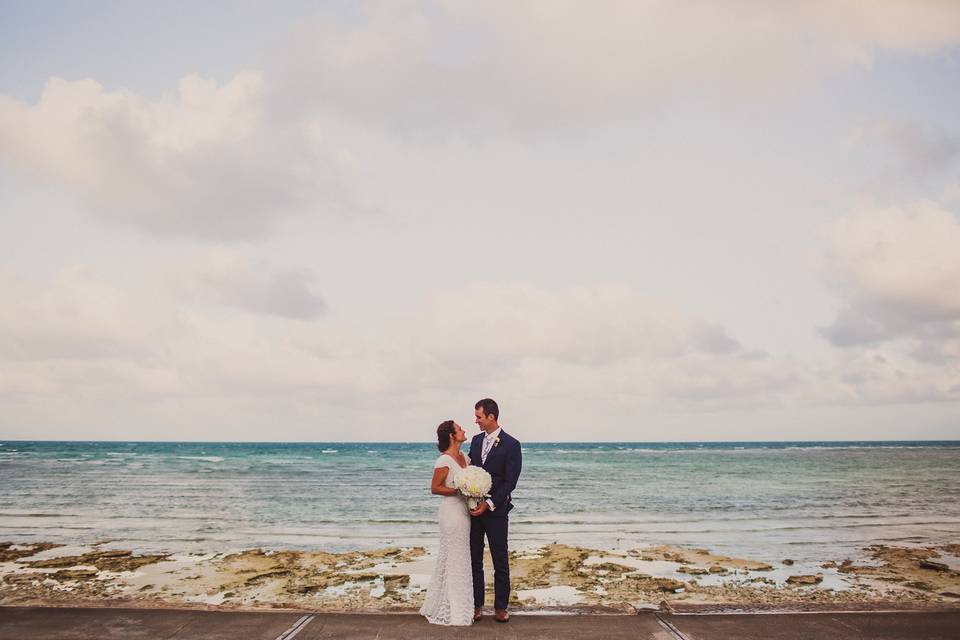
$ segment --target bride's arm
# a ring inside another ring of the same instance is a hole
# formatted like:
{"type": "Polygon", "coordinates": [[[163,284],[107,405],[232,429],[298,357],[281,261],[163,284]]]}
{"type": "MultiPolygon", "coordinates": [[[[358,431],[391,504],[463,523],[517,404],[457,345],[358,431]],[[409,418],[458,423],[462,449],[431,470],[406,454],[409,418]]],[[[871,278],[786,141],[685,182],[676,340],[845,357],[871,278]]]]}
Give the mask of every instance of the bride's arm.
{"type": "Polygon", "coordinates": [[[448,467],[440,467],[434,469],[431,488],[431,493],[437,495],[450,496],[455,495],[459,492],[454,488],[449,488],[445,486],[446,478],[450,470],[448,467]]]}

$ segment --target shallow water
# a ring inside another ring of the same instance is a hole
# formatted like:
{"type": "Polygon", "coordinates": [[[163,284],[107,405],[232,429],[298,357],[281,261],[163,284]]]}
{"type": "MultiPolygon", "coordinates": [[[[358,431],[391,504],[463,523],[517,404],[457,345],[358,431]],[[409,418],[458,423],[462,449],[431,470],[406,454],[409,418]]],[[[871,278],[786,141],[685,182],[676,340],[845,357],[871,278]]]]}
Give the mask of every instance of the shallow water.
{"type": "MultiPolygon", "coordinates": [[[[775,562],[787,557],[803,563],[857,556],[863,546],[874,543],[931,545],[960,542],[960,442],[834,443],[525,443],[524,467],[511,516],[511,544],[516,548],[556,541],[596,548],[618,549],[664,543],[704,547],[720,553],[775,562]]],[[[18,542],[47,541],[81,544],[112,538],[118,546],[143,551],[221,551],[252,547],[344,550],[396,545],[433,545],[436,535],[436,498],[427,490],[437,451],[431,444],[40,442],[0,442],[0,480],[5,499],[0,508],[0,539],[18,542]]]]}

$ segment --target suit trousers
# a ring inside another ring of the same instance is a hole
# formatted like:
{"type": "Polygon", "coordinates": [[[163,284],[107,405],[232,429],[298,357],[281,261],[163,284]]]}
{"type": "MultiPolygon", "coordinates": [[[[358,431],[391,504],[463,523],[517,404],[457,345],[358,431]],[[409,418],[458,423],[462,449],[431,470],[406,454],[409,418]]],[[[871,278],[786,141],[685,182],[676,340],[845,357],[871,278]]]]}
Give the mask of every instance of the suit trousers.
{"type": "Polygon", "coordinates": [[[510,581],[508,555],[508,516],[482,516],[471,518],[470,546],[472,566],[475,607],[483,607],[485,592],[483,559],[484,547],[484,538],[489,543],[494,572],[494,605],[496,609],[507,609],[510,595],[510,581]]]}

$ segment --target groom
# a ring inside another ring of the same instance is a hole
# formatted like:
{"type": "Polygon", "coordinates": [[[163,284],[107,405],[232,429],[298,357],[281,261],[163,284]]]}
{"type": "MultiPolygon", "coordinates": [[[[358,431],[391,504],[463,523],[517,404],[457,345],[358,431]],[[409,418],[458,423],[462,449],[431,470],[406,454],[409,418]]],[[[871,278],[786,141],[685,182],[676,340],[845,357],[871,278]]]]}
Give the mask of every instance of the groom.
{"type": "Polygon", "coordinates": [[[495,400],[487,398],[477,402],[475,406],[475,420],[482,432],[472,438],[469,453],[471,464],[485,469],[493,479],[489,498],[472,511],[470,541],[475,606],[474,621],[478,621],[481,617],[484,600],[484,568],[483,564],[484,538],[489,542],[494,571],[495,607],[495,617],[498,622],[508,622],[509,615],[507,611],[510,589],[508,554],[508,513],[512,509],[511,494],[516,487],[521,472],[522,458],[520,442],[501,429],[498,423],[499,409],[495,400]]]}

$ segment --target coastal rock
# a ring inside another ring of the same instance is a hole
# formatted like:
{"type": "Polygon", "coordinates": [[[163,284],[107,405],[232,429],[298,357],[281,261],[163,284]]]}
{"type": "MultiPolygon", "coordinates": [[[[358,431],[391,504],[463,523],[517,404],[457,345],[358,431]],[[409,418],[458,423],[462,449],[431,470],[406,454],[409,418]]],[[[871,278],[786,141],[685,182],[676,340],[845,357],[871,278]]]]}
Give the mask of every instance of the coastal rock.
{"type": "Polygon", "coordinates": [[[245,582],[248,585],[253,585],[264,582],[265,580],[274,579],[290,575],[290,571],[285,569],[278,569],[280,570],[269,571],[257,574],[246,579],[245,582]]]}
{"type": "Polygon", "coordinates": [[[0,542],[0,562],[9,562],[32,556],[43,551],[64,546],[62,544],[48,543],[46,542],[29,545],[18,545],[11,542],[0,542]]]}
{"type": "Polygon", "coordinates": [[[673,593],[680,593],[686,589],[687,584],[680,581],[668,578],[654,578],[650,576],[642,574],[631,574],[626,577],[637,582],[640,589],[646,591],[657,591],[673,593]]]}
{"type": "MultiPolygon", "coordinates": [[[[192,561],[186,556],[136,572],[98,573],[92,567],[135,560],[131,552],[115,551],[80,555],[59,561],[70,566],[45,567],[46,572],[20,573],[16,568],[24,566],[8,564],[0,582],[0,605],[31,601],[63,605],[85,601],[145,601],[175,605],[200,602],[217,595],[233,594],[222,606],[298,608],[326,611],[368,610],[372,611],[415,610],[424,598],[423,586],[411,588],[411,575],[429,573],[430,562],[421,562],[424,551],[392,548],[365,552],[244,551],[233,554],[204,554],[192,561]],[[72,564],[94,560],[87,567],[72,564]],[[49,570],[59,573],[53,580],[49,570]]],[[[692,605],[807,606],[854,605],[894,599],[909,603],[955,603],[960,600],[960,572],[922,569],[920,560],[939,560],[944,550],[885,547],[869,548],[873,561],[859,566],[847,560],[849,590],[822,589],[817,577],[794,576],[787,588],[777,575],[748,573],[765,564],[754,561],[713,555],[703,550],[665,546],[624,553],[554,544],[513,554],[510,566],[516,589],[556,587],[575,588],[583,600],[575,606],[631,609],[641,603],[656,603],[664,598],[692,605]],[[681,581],[670,572],[682,567],[680,575],[699,575],[696,570],[731,575],[731,579],[715,580],[707,585],[681,581]],[[659,562],[669,553],[676,564],[644,566],[642,562],[628,568],[617,559],[643,557],[659,562]],[[677,556],[687,562],[676,563],[677,556]]],[[[488,580],[487,590],[492,596],[492,581],[488,580]]]]}
{"type": "Polygon", "coordinates": [[[690,575],[705,575],[709,573],[708,569],[692,566],[682,566],[677,569],[677,573],[684,573],[690,575]]]}
{"type": "Polygon", "coordinates": [[[905,586],[926,591],[931,591],[935,588],[929,583],[921,581],[909,581],[903,583],[905,586]]]}
{"type": "Polygon", "coordinates": [[[95,576],[98,574],[98,570],[94,569],[62,569],[46,576],[58,580],[73,580],[90,578],[95,576]]]}
{"type": "Polygon", "coordinates": [[[653,560],[660,560],[674,562],[683,565],[695,564],[701,566],[710,566],[715,565],[724,567],[730,570],[759,571],[769,571],[774,568],[767,563],[744,559],[712,554],[707,549],[693,548],[688,549],[675,547],[668,545],[663,545],[627,551],[628,555],[648,561],[653,560]]]}
{"type": "Polygon", "coordinates": [[[784,559],[782,562],[783,565],[788,566],[793,566],[795,563],[795,561],[791,559],[784,559]]]}
{"type": "Polygon", "coordinates": [[[131,551],[112,550],[91,552],[76,556],[62,556],[42,560],[23,562],[31,568],[64,568],[82,565],[91,565],[102,571],[120,572],[125,571],[133,571],[145,565],[152,564],[169,558],[169,554],[164,554],[133,556],[131,551]]]}
{"type": "Polygon", "coordinates": [[[919,563],[919,567],[922,568],[937,571],[945,572],[950,570],[949,566],[944,563],[927,560],[921,560],[919,563]]]}
{"type": "Polygon", "coordinates": [[[605,562],[589,567],[596,573],[602,575],[619,576],[633,571],[634,568],[611,562],[605,562]]]}
{"type": "Polygon", "coordinates": [[[46,577],[45,575],[36,573],[18,573],[16,574],[10,574],[3,576],[4,582],[14,585],[19,584],[25,584],[34,582],[36,580],[41,580],[46,577]]]}
{"type": "Polygon", "coordinates": [[[823,581],[823,577],[820,573],[816,575],[805,575],[789,576],[786,580],[786,584],[800,585],[802,586],[807,585],[816,585],[823,581]]]}

